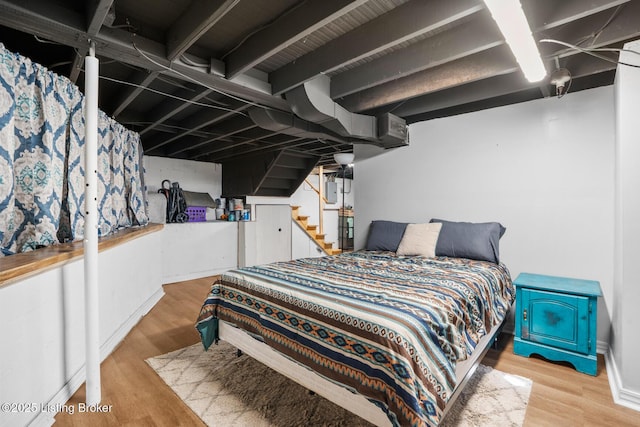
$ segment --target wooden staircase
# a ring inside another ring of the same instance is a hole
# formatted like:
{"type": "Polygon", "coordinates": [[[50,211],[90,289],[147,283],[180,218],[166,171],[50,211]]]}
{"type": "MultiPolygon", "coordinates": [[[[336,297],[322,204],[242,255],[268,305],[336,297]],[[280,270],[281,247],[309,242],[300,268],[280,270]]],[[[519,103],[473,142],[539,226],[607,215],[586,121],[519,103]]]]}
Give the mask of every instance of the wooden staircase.
{"type": "Polygon", "coordinates": [[[333,243],[329,242],[325,242],[325,235],[317,232],[318,225],[312,225],[308,224],[308,216],[299,215],[299,206],[292,206],[292,217],[295,222],[302,228],[310,238],[314,240],[319,247],[328,255],[333,255],[341,253],[341,250],[333,248],[333,243]]]}

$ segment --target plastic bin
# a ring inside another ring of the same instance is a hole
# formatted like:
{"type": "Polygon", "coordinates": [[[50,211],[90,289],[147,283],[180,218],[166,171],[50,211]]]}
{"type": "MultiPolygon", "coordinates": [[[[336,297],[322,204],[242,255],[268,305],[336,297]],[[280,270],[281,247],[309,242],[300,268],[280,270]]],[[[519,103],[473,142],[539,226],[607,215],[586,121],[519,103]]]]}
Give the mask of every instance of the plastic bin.
{"type": "Polygon", "coordinates": [[[206,212],[207,208],[198,206],[190,206],[186,208],[186,212],[189,218],[187,222],[201,222],[206,221],[206,212]]]}

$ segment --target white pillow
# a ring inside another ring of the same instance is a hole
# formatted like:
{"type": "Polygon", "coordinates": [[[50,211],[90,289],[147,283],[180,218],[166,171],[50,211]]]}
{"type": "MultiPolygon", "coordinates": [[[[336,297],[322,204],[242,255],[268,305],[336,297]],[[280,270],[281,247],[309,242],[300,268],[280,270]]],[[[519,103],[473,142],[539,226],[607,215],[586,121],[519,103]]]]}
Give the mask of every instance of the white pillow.
{"type": "Polygon", "coordinates": [[[424,224],[408,224],[401,241],[396,252],[399,255],[417,255],[429,258],[435,257],[435,250],[442,224],[440,223],[426,223],[424,224]]]}

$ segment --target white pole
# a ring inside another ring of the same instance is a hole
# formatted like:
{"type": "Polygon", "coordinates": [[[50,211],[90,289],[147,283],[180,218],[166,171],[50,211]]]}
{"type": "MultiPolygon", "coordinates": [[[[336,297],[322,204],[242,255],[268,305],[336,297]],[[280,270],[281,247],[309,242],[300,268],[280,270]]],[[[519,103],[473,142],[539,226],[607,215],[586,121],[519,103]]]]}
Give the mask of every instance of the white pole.
{"type": "Polygon", "coordinates": [[[84,262],[85,298],[86,383],[86,405],[98,405],[101,400],[100,363],[98,271],[98,223],[97,200],[97,160],[98,94],[99,62],[95,55],[95,44],[91,42],[89,56],[85,57],[85,185],[84,262]]]}

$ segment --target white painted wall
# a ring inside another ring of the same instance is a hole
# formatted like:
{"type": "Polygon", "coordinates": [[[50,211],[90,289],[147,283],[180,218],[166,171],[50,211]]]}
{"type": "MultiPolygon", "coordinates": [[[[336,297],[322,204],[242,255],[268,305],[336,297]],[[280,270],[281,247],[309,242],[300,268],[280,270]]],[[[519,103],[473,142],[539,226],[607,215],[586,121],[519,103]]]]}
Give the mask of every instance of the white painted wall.
{"type": "Polygon", "coordinates": [[[376,218],[410,222],[426,222],[435,217],[459,221],[500,221],[507,229],[500,246],[501,258],[510,269],[513,278],[523,271],[596,280],[600,281],[604,296],[599,303],[598,340],[608,342],[613,291],[614,171],[614,125],[613,88],[610,86],[566,95],[562,99],[550,98],[410,125],[410,145],[363,160],[366,147],[356,146],[355,175],[355,226],[356,248],[364,246],[369,223],[376,218]]]}
{"type": "MultiPolygon", "coordinates": [[[[42,405],[63,405],[85,380],[84,362],[85,358],[83,260],[79,259],[10,285],[0,288],[0,330],[2,334],[2,344],[0,348],[0,402],[37,403],[37,412],[10,413],[0,410],[0,426],[5,427],[28,425],[52,425],[55,412],[40,412],[42,405]]],[[[100,302],[99,327],[102,360],[110,353],[142,316],[148,312],[163,295],[158,265],[161,233],[152,233],[99,253],[99,298],[100,302]]]]}
{"type": "MultiPolygon", "coordinates": [[[[162,283],[170,283],[218,274],[238,266],[238,226],[235,222],[208,221],[203,222],[180,224],[166,224],[162,232],[162,246],[159,267],[162,272],[162,283]]],[[[222,191],[222,165],[213,163],[148,156],[144,156],[145,180],[151,198],[155,196],[164,179],[179,183],[182,190],[207,193],[214,199],[219,198],[222,191]]],[[[210,208],[207,212],[207,220],[215,220],[215,211],[210,208]]],[[[156,217],[163,217],[162,213],[156,217]]]]}
{"type": "MultiPolygon", "coordinates": [[[[613,357],[609,359],[615,367],[609,375],[617,384],[612,389],[614,393],[614,400],[640,410],[640,365],[636,362],[640,351],[640,319],[637,312],[640,305],[640,196],[640,170],[638,163],[640,156],[640,135],[637,110],[640,99],[640,69],[623,66],[618,66],[615,85],[616,129],[616,192],[615,215],[616,219],[615,240],[615,274],[613,294],[613,322],[611,345],[613,357]]],[[[623,62],[640,65],[640,59],[636,53],[622,52],[619,60],[623,62]]],[[[625,49],[640,52],[640,40],[624,45],[625,49]]]]}
{"type": "Polygon", "coordinates": [[[172,182],[178,181],[182,189],[187,191],[202,192],[206,192],[214,199],[219,198],[222,192],[222,165],[214,163],[193,161],[189,160],[173,159],[151,156],[144,156],[143,161],[145,169],[145,182],[149,192],[157,192],[161,187],[162,181],[166,179],[172,182]]]}
{"type": "Polygon", "coordinates": [[[217,221],[185,223],[176,223],[166,224],[162,232],[162,248],[160,268],[162,272],[162,283],[164,284],[220,274],[238,266],[238,222],[217,221]]]}

